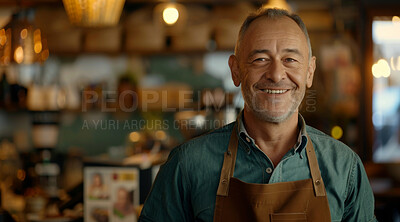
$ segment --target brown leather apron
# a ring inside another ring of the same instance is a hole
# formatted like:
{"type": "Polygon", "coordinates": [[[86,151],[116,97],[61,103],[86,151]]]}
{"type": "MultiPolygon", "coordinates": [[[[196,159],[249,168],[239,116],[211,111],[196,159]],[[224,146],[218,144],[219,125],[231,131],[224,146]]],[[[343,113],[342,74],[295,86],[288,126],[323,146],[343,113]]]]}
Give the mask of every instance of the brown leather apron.
{"type": "Polygon", "coordinates": [[[237,127],[237,123],[232,132],[227,152],[225,152],[223,166],[221,171],[220,180],[217,193],[214,216],[214,222],[222,222],[220,221],[233,222],[258,221],[267,222],[280,221],[278,222],[288,221],[292,222],[303,221],[322,222],[327,221],[331,221],[329,207],[325,189],[312,143],[309,137],[306,149],[311,175],[312,178],[298,181],[267,184],[256,184],[246,183],[238,179],[233,177],[235,165],[238,144],[237,127]]]}

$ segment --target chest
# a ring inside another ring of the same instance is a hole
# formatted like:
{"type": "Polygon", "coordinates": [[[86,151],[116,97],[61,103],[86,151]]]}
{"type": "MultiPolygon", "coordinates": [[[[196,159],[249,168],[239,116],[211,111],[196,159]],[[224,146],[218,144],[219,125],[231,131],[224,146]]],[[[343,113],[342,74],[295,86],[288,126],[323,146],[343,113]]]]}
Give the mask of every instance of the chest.
{"type": "MultiPolygon", "coordinates": [[[[234,177],[248,183],[255,183],[262,184],[301,180],[310,178],[310,172],[308,167],[308,163],[306,158],[294,155],[284,156],[279,164],[275,168],[267,156],[253,151],[247,152],[245,148],[238,151],[234,173],[234,177]]],[[[205,164],[200,167],[203,168],[202,172],[208,172],[206,176],[203,174],[202,178],[192,178],[195,186],[192,186],[192,208],[196,221],[212,221],[215,206],[216,192],[220,176],[220,169],[210,169],[210,164],[205,164]]],[[[333,222],[336,218],[338,221],[342,217],[344,200],[342,197],[342,192],[339,187],[334,184],[327,184],[326,188],[328,196],[328,200],[333,222]]]]}

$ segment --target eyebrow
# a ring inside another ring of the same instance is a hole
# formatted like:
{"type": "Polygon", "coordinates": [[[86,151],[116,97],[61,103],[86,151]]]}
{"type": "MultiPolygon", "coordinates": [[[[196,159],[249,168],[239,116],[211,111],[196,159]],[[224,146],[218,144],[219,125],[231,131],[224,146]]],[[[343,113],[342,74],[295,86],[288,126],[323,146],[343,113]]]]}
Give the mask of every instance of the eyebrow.
{"type": "Polygon", "coordinates": [[[266,49],[258,50],[257,49],[252,51],[251,52],[249,56],[250,57],[251,57],[257,54],[265,54],[263,53],[267,54],[271,52],[271,51],[266,49]]]}
{"type": "Polygon", "coordinates": [[[303,56],[301,52],[297,49],[291,49],[290,48],[282,50],[285,52],[292,53],[302,56],[303,56]]]}
{"type": "MultiPolygon", "coordinates": [[[[252,51],[251,52],[249,56],[251,57],[257,54],[263,54],[263,53],[267,54],[271,52],[271,51],[267,49],[264,49],[258,50],[257,49],[252,51]]],[[[297,54],[298,55],[303,56],[301,52],[297,49],[287,48],[283,50],[284,52],[297,54]]]]}

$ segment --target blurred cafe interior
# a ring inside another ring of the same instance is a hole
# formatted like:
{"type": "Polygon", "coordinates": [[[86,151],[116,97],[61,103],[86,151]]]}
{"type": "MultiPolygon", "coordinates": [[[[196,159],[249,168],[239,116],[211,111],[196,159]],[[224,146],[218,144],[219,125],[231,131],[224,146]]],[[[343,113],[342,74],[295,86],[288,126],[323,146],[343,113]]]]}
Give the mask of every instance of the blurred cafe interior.
{"type": "Polygon", "coordinates": [[[313,87],[307,91],[300,110],[308,124],[345,143],[353,149],[363,160],[376,200],[375,214],[379,221],[400,221],[400,2],[395,0],[119,0],[0,0],[0,221],[121,221],[122,213],[116,214],[120,206],[127,204],[133,208],[128,221],[136,221],[159,168],[174,147],[189,139],[234,121],[244,104],[240,90],[233,85],[227,60],[233,52],[239,27],[248,13],[260,7],[278,7],[287,9],[300,15],[307,26],[317,64],[313,87]]]}

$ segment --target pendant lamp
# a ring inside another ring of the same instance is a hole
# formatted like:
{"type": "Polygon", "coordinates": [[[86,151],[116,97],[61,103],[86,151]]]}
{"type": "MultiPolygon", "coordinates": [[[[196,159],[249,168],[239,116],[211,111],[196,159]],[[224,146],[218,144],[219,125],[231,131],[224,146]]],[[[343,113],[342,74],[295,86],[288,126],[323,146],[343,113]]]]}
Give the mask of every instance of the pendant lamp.
{"type": "Polygon", "coordinates": [[[47,47],[47,41],[43,38],[42,33],[40,29],[35,27],[31,21],[33,20],[34,10],[24,10],[13,16],[9,24],[7,24],[4,28],[0,29],[0,65],[8,65],[12,62],[19,64],[31,64],[37,62],[43,62],[47,59],[49,55],[49,51],[47,47]]]}
{"type": "Polygon", "coordinates": [[[64,7],[71,23],[77,26],[88,27],[102,27],[113,26],[118,24],[123,8],[125,0],[63,0],[64,7]]]}

